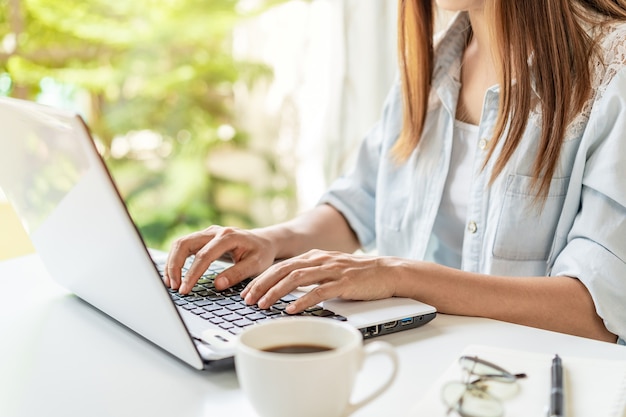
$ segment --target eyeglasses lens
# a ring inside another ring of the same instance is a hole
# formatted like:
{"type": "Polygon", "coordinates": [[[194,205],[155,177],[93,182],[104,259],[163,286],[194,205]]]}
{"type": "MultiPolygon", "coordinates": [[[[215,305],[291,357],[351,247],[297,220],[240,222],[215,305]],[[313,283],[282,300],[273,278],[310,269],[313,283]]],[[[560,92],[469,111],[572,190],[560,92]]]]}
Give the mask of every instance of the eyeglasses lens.
{"type": "Polygon", "coordinates": [[[524,374],[512,374],[500,367],[477,357],[469,356],[462,356],[459,361],[465,375],[464,381],[450,382],[445,385],[442,390],[442,399],[450,411],[454,411],[462,417],[500,417],[504,415],[504,408],[500,398],[507,398],[514,394],[517,388],[517,384],[512,384],[519,378],[524,378],[524,374]]]}
{"type": "Polygon", "coordinates": [[[455,411],[462,417],[502,417],[504,410],[501,402],[486,391],[483,387],[472,384],[468,384],[461,382],[449,382],[443,387],[442,394],[443,401],[450,409],[455,411]]]}

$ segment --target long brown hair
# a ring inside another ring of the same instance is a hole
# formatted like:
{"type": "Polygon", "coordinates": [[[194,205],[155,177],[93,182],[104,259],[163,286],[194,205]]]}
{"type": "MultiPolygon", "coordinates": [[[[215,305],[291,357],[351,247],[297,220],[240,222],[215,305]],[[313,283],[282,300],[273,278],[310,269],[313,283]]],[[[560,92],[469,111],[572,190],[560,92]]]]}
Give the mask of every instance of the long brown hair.
{"type": "MultiPolygon", "coordinates": [[[[535,105],[533,87],[538,97],[542,119],[542,127],[537,156],[533,168],[533,183],[537,190],[537,196],[546,196],[554,173],[568,124],[583,106],[592,93],[590,60],[595,51],[595,44],[581,25],[581,21],[599,14],[613,19],[626,20],[626,0],[533,0],[529,1],[485,0],[485,12],[493,24],[491,30],[496,60],[500,65],[499,76],[501,94],[498,117],[487,160],[492,157],[496,143],[508,128],[501,151],[495,162],[492,181],[500,174],[518,146],[525,131],[530,113],[535,105]],[[532,65],[527,64],[532,59],[532,65]]],[[[434,0],[399,0],[398,50],[403,96],[403,128],[392,154],[400,161],[405,161],[419,143],[426,116],[434,62],[433,37],[436,5],[434,0]]]]}

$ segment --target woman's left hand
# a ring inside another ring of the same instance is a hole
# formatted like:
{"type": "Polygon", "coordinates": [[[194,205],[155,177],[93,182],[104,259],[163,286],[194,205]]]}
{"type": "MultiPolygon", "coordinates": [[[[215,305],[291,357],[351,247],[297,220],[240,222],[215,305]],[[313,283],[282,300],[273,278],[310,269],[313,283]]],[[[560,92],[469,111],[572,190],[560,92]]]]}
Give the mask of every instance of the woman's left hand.
{"type": "Polygon", "coordinates": [[[304,287],[317,284],[313,289],[295,301],[286,310],[291,314],[300,312],[318,303],[335,297],[353,300],[372,300],[392,297],[395,293],[393,269],[389,263],[391,258],[375,257],[317,250],[312,250],[299,256],[287,259],[273,265],[248,284],[241,294],[247,304],[255,304],[264,309],[268,308],[282,297],[299,287],[304,287]]]}

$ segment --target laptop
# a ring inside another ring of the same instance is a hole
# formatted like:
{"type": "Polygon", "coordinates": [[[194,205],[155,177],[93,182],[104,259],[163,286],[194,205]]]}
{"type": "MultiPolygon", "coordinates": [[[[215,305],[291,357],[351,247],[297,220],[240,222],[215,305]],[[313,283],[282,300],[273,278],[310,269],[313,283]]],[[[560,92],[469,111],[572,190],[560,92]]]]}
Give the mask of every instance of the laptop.
{"type": "MultiPolygon", "coordinates": [[[[51,277],[66,289],[145,339],[192,367],[198,369],[215,369],[232,366],[235,345],[239,333],[246,327],[265,320],[286,319],[284,304],[303,293],[298,290],[268,310],[261,310],[255,306],[241,306],[237,288],[222,292],[211,290],[211,278],[218,271],[231,265],[226,261],[215,261],[190,295],[183,296],[165,286],[160,273],[167,254],[147,248],[124,203],[83,119],[76,113],[18,99],[0,98],[0,124],[3,132],[0,138],[0,186],[18,214],[39,256],[51,277]]],[[[436,317],[436,309],[431,306],[405,297],[373,301],[330,300],[308,310],[305,314],[343,321],[358,328],[366,339],[422,326],[436,317]]]]}

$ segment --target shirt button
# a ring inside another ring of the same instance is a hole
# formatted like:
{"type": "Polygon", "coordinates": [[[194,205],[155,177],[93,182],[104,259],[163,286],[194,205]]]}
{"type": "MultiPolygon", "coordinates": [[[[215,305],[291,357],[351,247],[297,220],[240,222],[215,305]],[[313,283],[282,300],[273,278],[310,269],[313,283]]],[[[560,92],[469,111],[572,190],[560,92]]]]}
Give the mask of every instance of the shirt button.
{"type": "Polygon", "coordinates": [[[470,221],[467,228],[470,233],[476,233],[477,229],[477,225],[474,221],[470,221]]]}
{"type": "Polygon", "coordinates": [[[487,149],[486,148],[488,143],[487,139],[483,138],[479,140],[478,145],[481,150],[487,149]]]}

